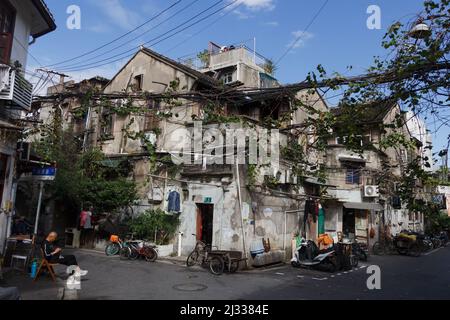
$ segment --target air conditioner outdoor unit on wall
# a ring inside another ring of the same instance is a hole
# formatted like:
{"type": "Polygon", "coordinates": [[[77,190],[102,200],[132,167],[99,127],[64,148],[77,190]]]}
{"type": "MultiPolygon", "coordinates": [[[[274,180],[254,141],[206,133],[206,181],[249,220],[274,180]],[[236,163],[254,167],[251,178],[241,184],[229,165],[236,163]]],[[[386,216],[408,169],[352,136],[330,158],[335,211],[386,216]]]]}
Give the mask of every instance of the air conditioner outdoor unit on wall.
{"type": "Polygon", "coordinates": [[[364,197],[379,197],[379,187],[375,185],[366,185],[364,188],[364,197]]]}

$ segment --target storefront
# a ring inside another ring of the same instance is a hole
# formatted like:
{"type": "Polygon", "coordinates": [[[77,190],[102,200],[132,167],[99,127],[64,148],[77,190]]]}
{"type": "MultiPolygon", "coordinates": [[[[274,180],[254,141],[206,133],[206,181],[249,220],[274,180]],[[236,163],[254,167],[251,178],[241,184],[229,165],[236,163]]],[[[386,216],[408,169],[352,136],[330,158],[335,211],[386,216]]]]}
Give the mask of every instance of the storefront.
{"type": "Polygon", "coordinates": [[[383,206],[377,203],[372,203],[362,202],[358,203],[354,202],[343,202],[342,223],[342,231],[345,237],[356,240],[359,242],[369,244],[373,234],[376,227],[376,212],[380,212],[383,211],[383,206]]]}

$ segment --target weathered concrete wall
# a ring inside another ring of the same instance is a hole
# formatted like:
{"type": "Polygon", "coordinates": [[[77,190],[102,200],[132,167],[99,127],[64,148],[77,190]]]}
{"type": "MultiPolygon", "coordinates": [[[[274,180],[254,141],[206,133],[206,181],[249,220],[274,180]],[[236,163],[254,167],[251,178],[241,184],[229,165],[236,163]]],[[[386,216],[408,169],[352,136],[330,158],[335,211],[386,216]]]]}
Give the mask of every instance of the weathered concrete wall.
{"type": "Polygon", "coordinates": [[[143,75],[142,90],[151,93],[158,93],[165,92],[169,87],[171,82],[177,79],[180,79],[179,91],[190,91],[195,82],[195,79],[180,71],[175,68],[152,57],[141,51],[127,64],[123,68],[104,89],[104,93],[114,93],[121,92],[128,87],[135,76],[143,75]]]}

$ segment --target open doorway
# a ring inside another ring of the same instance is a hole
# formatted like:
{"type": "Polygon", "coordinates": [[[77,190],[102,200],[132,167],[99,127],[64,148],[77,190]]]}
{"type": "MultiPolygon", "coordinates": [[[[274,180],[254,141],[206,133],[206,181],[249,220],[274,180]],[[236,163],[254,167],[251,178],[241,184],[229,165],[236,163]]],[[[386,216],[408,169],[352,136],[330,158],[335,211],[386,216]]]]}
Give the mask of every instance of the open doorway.
{"type": "Polygon", "coordinates": [[[208,244],[212,244],[213,238],[213,225],[214,209],[214,205],[208,204],[197,204],[197,240],[200,240],[208,244]]]}
{"type": "Polygon", "coordinates": [[[351,209],[344,208],[343,217],[343,232],[346,237],[350,238],[354,238],[355,236],[355,210],[351,209]]]}
{"type": "Polygon", "coordinates": [[[3,195],[6,183],[7,178],[6,174],[8,159],[10,157],[6,156],[8,155],[0,154],[0,206],[3,200],[3,195]]]}

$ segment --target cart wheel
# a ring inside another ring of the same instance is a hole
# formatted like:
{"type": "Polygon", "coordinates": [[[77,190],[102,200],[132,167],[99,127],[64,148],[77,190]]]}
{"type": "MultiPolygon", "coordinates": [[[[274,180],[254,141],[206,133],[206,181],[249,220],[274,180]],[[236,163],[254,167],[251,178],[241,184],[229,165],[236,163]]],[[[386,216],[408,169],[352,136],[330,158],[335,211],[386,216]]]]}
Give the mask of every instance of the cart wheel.
{"type": "Polygon", "coordinates": [[[234,261],[232,262],[231,263],[230,269],[229,271],[230,273],[234,273],[238,271],[239,267],[239,261],[234,261]]]}
{"type": "Polygon", "coordinates": [[[421,254],[421,250],[418,244],[413,244],[409,249],[409,255],[410,255],[414,257],[419,257],[421,254]]]}
{"type": "Polygon", "coordinates": [[[211,273],[215,275],[219,275],[223,274],[224,269],[225,265],[223,259],[220,257],[211,257],[209,261],[209,265],[211,273]]]}
{"type": "Polygon", "coordinates": [[[198,260],[199,254],[197,251],[194,251],[190,253],[186,261],[186,263],[187,267],[191,267],[195,265],[196,264],[198,260]]]}

